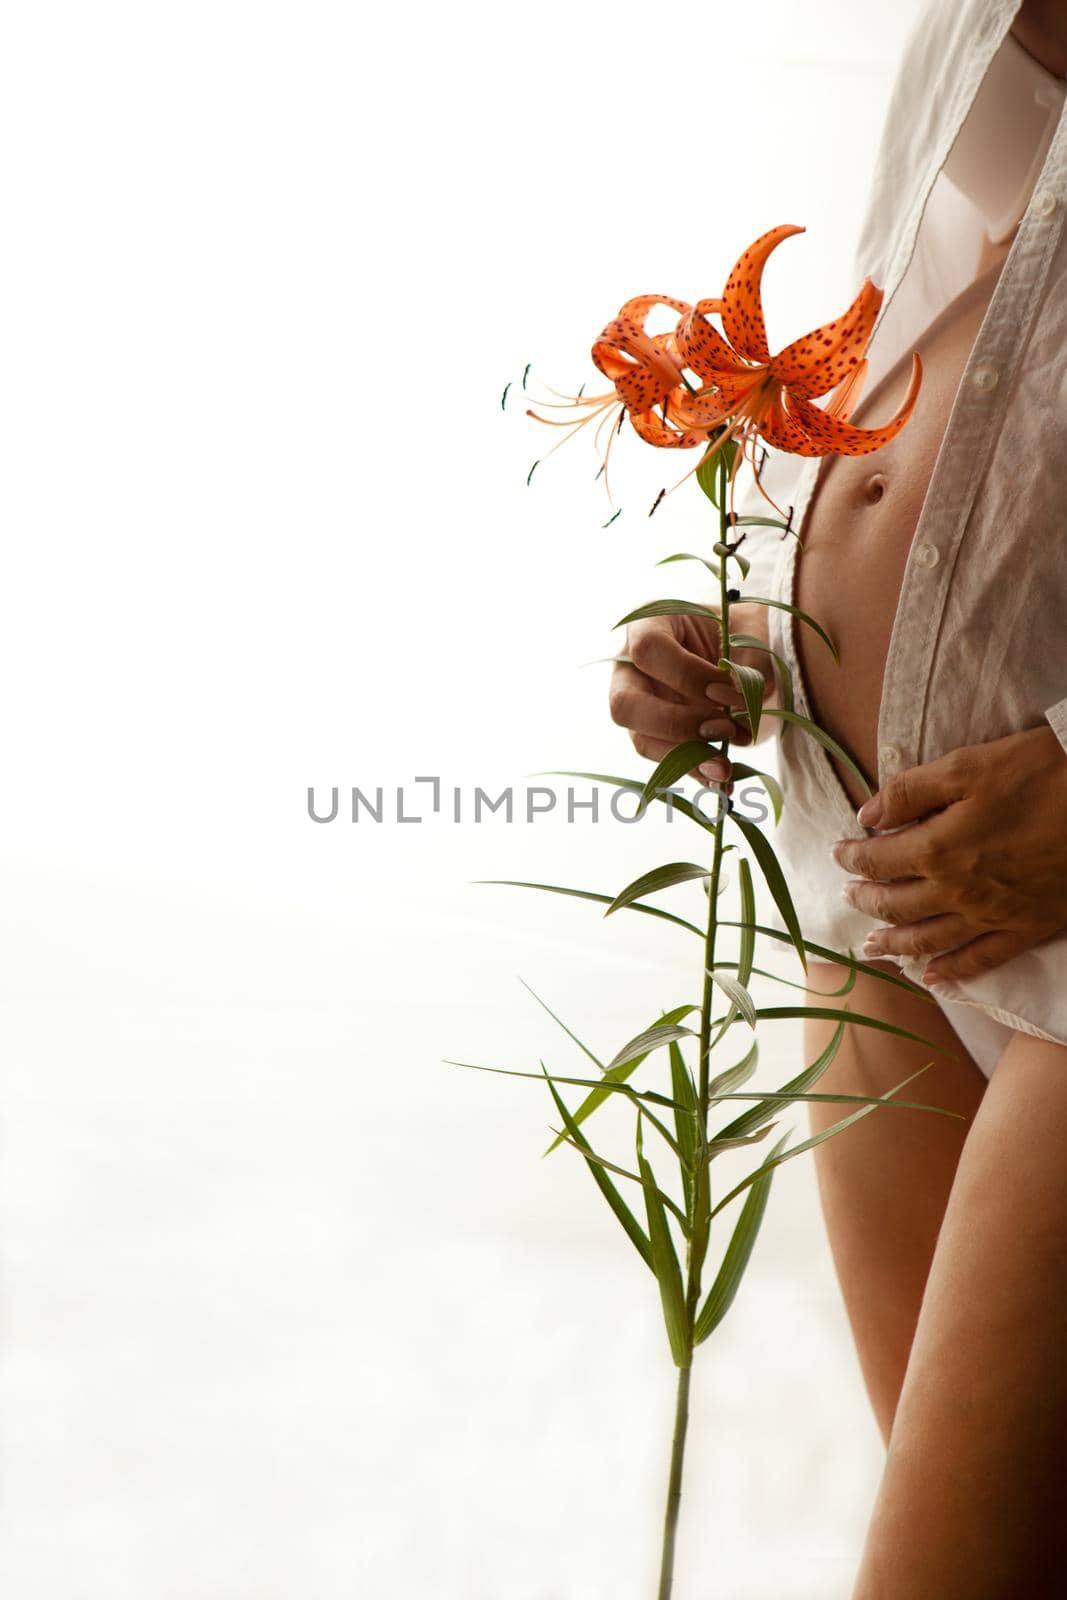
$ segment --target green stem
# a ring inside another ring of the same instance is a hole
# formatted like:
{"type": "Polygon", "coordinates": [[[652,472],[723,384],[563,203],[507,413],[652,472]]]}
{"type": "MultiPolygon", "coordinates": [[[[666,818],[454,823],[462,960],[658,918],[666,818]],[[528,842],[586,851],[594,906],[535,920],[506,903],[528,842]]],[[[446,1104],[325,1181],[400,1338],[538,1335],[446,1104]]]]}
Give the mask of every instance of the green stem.
{"type": "MultiPolygon", "coordinates": [[[[696,1168],[693,1175],[689,1241],[687,1252],[686,1308],[691,1362],[692,1338],[700,1299],[702,1274],[707,1249],[710,1190],[707,1132],[709,1109],[711,1026],[715,990],[713,976],[718,919],[717,904],[721,872],[727,804],[725,794],[720,790],[715,827],[704,950],[704,973],[699,1032],[699,1054],[696,1168]]],[[[687,1426],[691,1367],[689,1362],[679,1369],[674,1429],[665,1518],[658,1600],[671,1600],[676,1532],[679,1513],[687,1426]]],[[[720,564],[720,658],[729,661],[729,580],[726,557],[720,564]]],[[[718,465],[718,495],[720,515],[720,543],[726,543],[731,529],[727,511],[728,473],[724,451],[720,453],[718,465]]],[[[724,738],[719,752],[725,756],[730,744],[724,738]]]]}
{"type": "Polygon", "coordinates": [[[670,1600],[672,1588],[676,1536],[680,1503],[683,1462],[688,1419],[688,1406],[691,1366],[679,1368],[673,1438],[658,1594],[658,1600],[670,1600]]]}

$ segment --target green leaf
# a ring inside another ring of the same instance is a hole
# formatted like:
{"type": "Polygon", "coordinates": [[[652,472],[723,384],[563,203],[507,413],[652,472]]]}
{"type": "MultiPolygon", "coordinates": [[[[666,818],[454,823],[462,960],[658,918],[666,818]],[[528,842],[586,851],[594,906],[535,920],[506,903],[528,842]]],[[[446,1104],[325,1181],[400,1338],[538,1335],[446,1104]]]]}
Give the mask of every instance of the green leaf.
{"type": "Polygon", "coordinates": [[[759,650],[770,657],[775,675],[776,686],[780,697],[786,709],[793,710],[793,695],[792,672],[784,657],[770,648],[770,646],[756,636],[744,633],[730,635],[731,648],[741,648],[759,650]]]}
{"type": "MultiPolygon", "coordinates": [[[[581,1123],[606,1099],[613,1086],[627,1081],[646,1058],[646,1054],[640,1054],[619,1064],[610,1066],[600,1083],[592,1085],[592,1091],[583,1101],[574,1114],[575,1121],[581,1123]]],[[[692,1005],[683,1005],[665,1013],[658,1025],[663,1026],[680,1023],[683,1018],[699,1008],[692,1005]]],[[[555,1147],[553,1143],[544,1153],[549,1154],[555,1147]]]]}
{"type": "Polygon", "coordinates": [[[667,556],[654,564],[658,566],[683,561],[696,561],[702,564],[718,581],[721,577],[721,570],[717,564],[697,554],[682,552],[667,556]]]}
{"type": "Polygon", "coordinates": [[[814,630],[829,648],[835,661],[839,662],[838,651],[829,636],[817,621],[795,606],[786,602],[761,596],[743,594],[740,603],[755,603],[787,611],[814,630]]]}
{"type": "Polygon", "coordinates": [[[629,905],[646,894],[697,879],[708,879],[710,875],[707,867],[692,863],[674,862],[652,869],[634,880],[621,891],[610,904],[605,912],[606,916],[629,905]]]}
{"type": "MultiPolygon", "coordinates": [[[[676,1102],[670,1097],[651,1090],[638,1091],[621,1077],[617,1080],[600,1080],[560,1074],[550,1074],[551,1082],[593,1089],[601,1092],[601,1098],[611,1093],[623,1093],[632,1100],[655,1104],[671,1109],[677,1109],[676,1102]]],[[[547,1074],[530,1072],[517,1069],[505,1069],[458,1061],[445,1058],[444,1064],[456,1065],[466,1069],[539,1081],[547,1074]]],[[[556,1145],[551,1145],[543,1154],[547,1155],[556,1145]]],[[[575,1122],[579,1120],[578,1114],[573,1114],[575,1122]]]]}
{"type": "Polygon", "coordinates": [[[601,1072],[605,1070],[604,1064],[567,1026],[551,1009],[543,999],[520,976],[519,980],[537,1002],[594,1064],[601,1072]]]}
{"type": "Polygon", "coordinates": [[[672,1042],[669,1047],[672,1089],[672,1094],[676,1103],[674,1114],[675,1130],[681,1161],[681,1170],[687,1213],[692,1213],[692,1176],[697,1147],[697,1102],[695,1088],[678,1043],[672,1042]]]}
{"type": "Polygon", "coordinates": [[[732,822],[741,830],[760,868],[768,887],[790,933],[803,969],[808,972],[803,935],[789,889],[774,851],[769,842],[757,826],[732,809],[727,814],[732,822]]]}
{"type": "Polygon", "coordinates": [[[753,928],[755,917],[755,899],[751,870],[747,859],[742,858],[739,862],[739,889],[741,908],[741,920],[745,925],[740,932],[737,977],[740,984],[747,987],[752,975],[755,949],[755,936],[753,928]]]}
{"type": "Polygon", "coordinates": [[[864,774],[853,759],[833,737],[809,719],[795,712],[782,709],[768,709],[766,715],[773,716],[802,728],[821,745],[845,764],[859,780],[867,796],[872,792],[864,774]]]}
{"type": "MultiPolygon", "coordinates": [[[[639,1173],[634,1173],[598,1154],[585,1143],[578,1145],[569,1133],[559,1132],[557,1136],[557,1142],[571,1145],[580,1150],[584,1157],[607,1171],[611,1171],[639,1185],[648,1192],[648,1181],[639,1173]]],[[[670,1211],[677,1219],[682,1227],[684,1234],[688,1229],[688,1221],[682,1211],[672,1199],[653,1184],[657,1200],[662,1207],[670,1211]]]]}
{"type": "Polygon", "coordinates": [[[737,1185],[712,1208],[711,1214],[712,1218],[743,1191],[761,1178],[763,1174],[800,1154],[812,1149],[861,1120],[880,1105],[889,1103],[898,1092],[928,1069],[928,1064],[910,1074],[884,1096],[878,1097],[816,1135],[802,1141],[783,1153],[769,1158],[757,1172],[748,1176],[737,1185]]]}
{"type": "MultiPolygon", "coordinates": [[[[822,1076],[836,1056],[844,1035],[844,1023],[839,1023],[827,1045],[810,1065],[782,1086],[776,1093],[783,1098],[805,1093],[822,1076]]],[[[740,1115],[720,1131],[719,1138],[732,1140],[750,1135],[760,1128],[794,1101],[779,1099],[773,1102],[754,1106],[740,1115]]]]}
{"type": "Polygon", "coordinates": [[[642,793],[646,801],[658,797],[658,793],[668,789],[691,770],[710,758],[713,752],[707,741],[687,740],[672,749],[658,764],[644,786],[642,793]]]}
{"type": "Polygon", "coordinates": [[[709,1160],[726,1150],[751,1145],[762,1141],[773,1129],[778,1124],[771,1122],[765,1127],[750,1135],[734,1137],[715,1136],[708,1142],[709,1160]]]}
{"type": "Polygon", "coordinates": [[[664,1318],[673,1358],[677,1366],[686,1367],[692,1356],[681,1272],[663,1205],[663,1198],[656,1184],[651,1166],[644,1156],[641,1128],[641,1114],[638,1110],[636,1146],[639,1171],[644,1182],[647,1220],[653,1267],[658,1281],[664,1318]]]}
{"type": "Polygon", "coordinates": [[[773,1175],[772,1164],[788,1140],[786,1134],[772,1150],[765,1171],[756,1177],[732,1233],[730,1241],[713,1284],[698,1315],[694,1329],[694,1343],[698,1344],[708,1337],[722,1321],[734,1300],[751,1256],[765,1212],[773,1175]]]}
{"type": "Polygon", "coordinates": [[[720,670],[728,670],[740,689],[745,703],[751,737],[754,742],[758,737],[765,687],[763,675],[757,668],[722,659],[718,663],[720,670]]]}
{"type": "Polygon", "coordinates": [[[723,558],[727,558],[736,562],[741,571],[743,577],[747,577],[751,566],[750,561],[728,545],[718,541],[713,547],[714,552],[723,558]]]}
{"type": "Polygon", "coordinates": [[[574,1144],[586,1154],[586,1164],[595,1182],[628,1236],[649,1269],[655,1272],[649,1240],[616,1188],[600,1165],[591,1159],[592,1151],[581,1132],[577,1127],[547,1073],[542,1062],[541,1067],[558,1110],[574,1144]]]}
{"type": "MultiPolygon", "coordinates": [[[[471,880],[475,883],[502,886],[521,887],[581,899],[608,906],[612,905],[613,897],[609,895],[562,886],[519,880],[471,880]]],[[[678,926],[704,939],[705,931],[692,922],[657,907],[632,902],[625,909],[655,917],[678,926]]]]}
{"type": "MultiPolygon", "coordinates": [[[[908,981],[871,964],[812,941],[805,939],[804,946],[807,951],[830,963],[844,966],[855,973],[862,973],[915,994],[915,989],[908,981]]],[[[793,945],[792,936],[777,929],[757,923],[753,925],[755,932],[776,942],[793,945]]],[[[722,927],[741,927],[741,922],[720,918],[718,925],[722,927]]],[[[935,996],[922,993],[919,998],[936,1006],[935,996]]]]}
{"type": "MultiPolygon", "coordinates": [[[[554,771],[534,775],[578,777],[590,781],[606,783],[641,796],[648,786],[643,779],[629,779],[607,774],[573,771],[554,771]]],[[[679,794],[663,792],[649,797],[670,805],[708,832],[714,832],[716,823],[699,812],[692,802],[679,794]]],[[[709,745],[702,743],[703,759],[707,759],[709,745]]]]}
{"type": "Polygon", "coordinates": [[[622,1066],[644,1059],[655,1050],[682,1038],[695,1036],[693,1029],[673,1023],[671,1024],[658,1024],[631,1039],[613,1058],[605,1070],[613,1073],[622,1066]]]}
{"type": "Polygon", "coordinates": [[[690,601],[675,599],[665,599],[647,603],[628,614],[615,624],[616,628],[644,618],[674,615],[689,615],[712,620],[716,622],[720,621],[718,613],[706,606],[690,601]]]}
{"type": "Polygon", "coordinates": [[[746,778],[756,779],[762,784],[770,800],[776,825],[780,819],[784,803],[784,795],[778,780],[769,774],[742,762],[731,761],[732,771],[732,779],[735,783],[746,778]]]}
{"type": "Polygon", "coordinates": [[[759,1048],[755,1038],[744,1057],[732,1067],[712,1078],[708,1086],[709,1099],[724,1095],[739,1088],[753,1076],[758,1062],[759,1048]]]}
{"type": "Polygon", "coordinates": [[[778,519],[754,515],[752,516],[739,516],[732,518],[733,526],[759,526],[776,528],[784,532],[791,531],[788,524],[778,519]]]}
{"type": "Polygon", "coordinates": [[[767,1020],[794,1018],[806,1018],[844,1021],[886,1032],[921,1043],[941,1054],[951,1054],[945,1046],[937,1044],[921,1036],[879,1019],[845,1009],[805,1006],[787,1006],[783,1007],[757,1007],[757,1017],[767,1020]]]}
{"type": "Polygon", "coordinates": [[[735,979],[717,971],[712,973],[713,982],[726,994],[745,1020],[753,1029],[756,1025],[757,1014],[753,999],[746,987],[735,979]]]}
{"type": "MultiPolygon", "coordinates": [[[[719,478],[725,475],[728,478],[739,448],[735,440],[728,440],[701,461],[696,470],[695,475],[698,483],[716,509],[721,509],[718,485],[719,478]]],[[[713,437],[709,442],[714,448],[715,442],[713,437]]]]}

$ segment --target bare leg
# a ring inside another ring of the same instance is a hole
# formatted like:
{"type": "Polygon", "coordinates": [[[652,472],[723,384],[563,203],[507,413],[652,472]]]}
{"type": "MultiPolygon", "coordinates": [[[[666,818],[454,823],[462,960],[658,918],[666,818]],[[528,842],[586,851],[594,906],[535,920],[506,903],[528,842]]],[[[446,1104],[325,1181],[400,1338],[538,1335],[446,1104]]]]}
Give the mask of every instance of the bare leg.
{"type": "Polygon", "coordinates": [[[854,1600],[1050,1600],[1067,1595],[1067,1486],[1064,1469],[1067,1410],[1067,1048],[1016,1034],[996,1069],[964,1148],[931,1269],[854,1600]]]}
{"type": "MultiPolygon", "coordinates": [[[[833,1256],[866,1385],[883,1438],[888,1440],[939,1230],[967,1132],[978,1109],[987,1081],[960,1043],[941,1011],[922,996],[860,975],[848,1001],[852,1008],[923,1035],[953,1054],[936,1055],[926,1047],[863,1027],[849,1027],[834,1062],[817,1088],[841,1093],[882,1094],[928,1060],[935,1062],[915,1084],[915,1098],[962,1113],[964,1121],[917,1112],[879,1110],[853,1128],[819,1146],[815,1154],[821,1200],[833,1256]]],[[[805,1024],[808,1060],[826,1046],[835,1024],[809,1020],[805,1024]]],[[[811,967],[810,985],[823,991],[839,986],[843,969],[822,963],[811,967]]],[[[812,1104],[811,1119],[816,1131],[841,1116],[840,1106],[812,1104]]],[[[891,963],[877,963],[890,972],[898,971],[891,963]]]]}

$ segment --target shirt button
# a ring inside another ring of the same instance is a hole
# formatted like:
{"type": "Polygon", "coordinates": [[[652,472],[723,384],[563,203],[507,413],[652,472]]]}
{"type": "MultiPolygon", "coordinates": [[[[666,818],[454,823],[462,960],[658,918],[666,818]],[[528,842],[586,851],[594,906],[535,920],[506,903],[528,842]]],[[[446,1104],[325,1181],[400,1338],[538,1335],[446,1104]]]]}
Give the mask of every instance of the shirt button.
{"type": "Polygon", "coordinates": [[[931,568],[937,565],[940,558],[940,551],[934,546],[924,542],[916,548],[915,557],[918,564],[925,568],[931,568]]]}
{"type": "Polygon", "coordinates": [[[900,752],[894,745],[886,744],[880,748],[880,758],[882,766],[886,771],[895,771],[900,763],[900,752]]]}
{"type": "Polygon", "coordinates": [[[995,388],[999,380],[999,373],[996,367],[989,364],[979,364],[973,371],[971,375],[971,381],[975,388],[984,393],[989,393],[995,388]]]}
{"type": "Polygon", "coordinates": [[[1056,209],[1057,201],[1055,194],[1048,190],[1039,190],[1033,199],[1032,208],[1035,215],[1041,218],[1049,218],[1056,209]]]}

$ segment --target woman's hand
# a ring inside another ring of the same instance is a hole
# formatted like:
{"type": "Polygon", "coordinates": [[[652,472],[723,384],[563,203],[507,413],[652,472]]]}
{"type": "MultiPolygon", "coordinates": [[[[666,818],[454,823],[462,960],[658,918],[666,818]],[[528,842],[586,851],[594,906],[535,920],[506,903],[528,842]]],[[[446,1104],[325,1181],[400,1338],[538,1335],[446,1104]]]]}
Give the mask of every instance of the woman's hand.
{"type": "MultiPolygon", "coordinates": [[[[630,660],[614,665],[608,699],[613,720],[628,730],[637,753],[656,763],[679,744],[691,738],[745,744],[752,742],[744,720],[736,721],[734,715],[744,702],[729,673],[715,666],[721,655],[719,622],[694,616],[669,616],[639,620],[628,625],[624,653],[630,660]]],[[[766,607],[737,603],[730,607],[731,629],[767,639],[766,607]]],[[[757,667],[764,675],[766,699],[770,702],[775,688],[770,658],[763,650],[739,649],[733,653],[738,663],[757,667]]],[[[709,759],[690,774],[701,783],[729,782],[730,761],[709,753],[709,759]]]]}
{"type": "Polygon", "coordinates": [[[894,776],[861,809],[862,824],[886,831],[879,837],[838,841],[832,853],[840,867],[859,876],[842,890],[856,908],[888,925],[873,929],[863,952],[869,958],[887,954],[935,957],[922,974],[925,983],[969,978],[994,967],[1067,927],[1067,754],[1048,725],[959,750],[894,776]]]}

